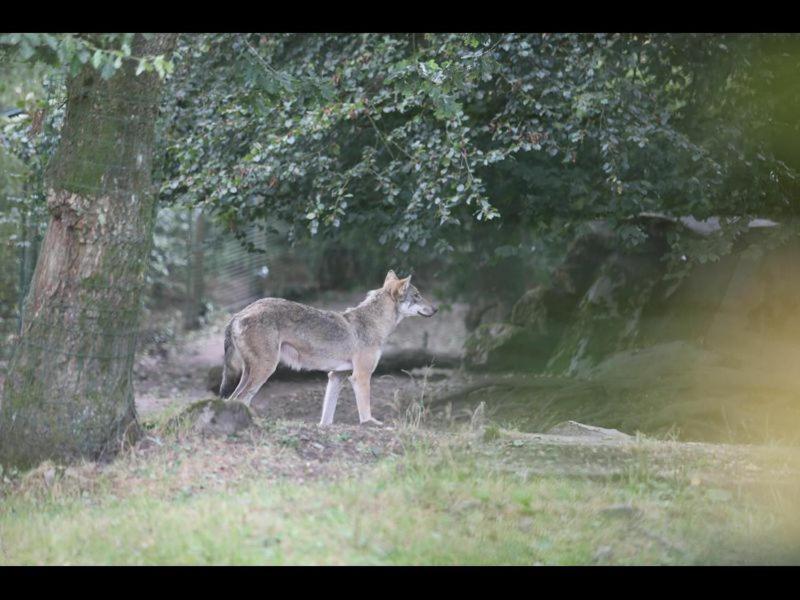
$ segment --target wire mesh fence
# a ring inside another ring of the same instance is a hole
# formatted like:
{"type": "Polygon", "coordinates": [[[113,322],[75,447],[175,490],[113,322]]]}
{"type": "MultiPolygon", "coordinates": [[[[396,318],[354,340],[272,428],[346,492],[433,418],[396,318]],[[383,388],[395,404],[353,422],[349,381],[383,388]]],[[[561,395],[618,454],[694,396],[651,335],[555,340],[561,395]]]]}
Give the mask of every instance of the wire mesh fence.
{"type": "MultiPolygon", "coordinates": [[[[124,86],[115,88],[113,83],[97,76],[88,66],[69,86],[66,69],[51,72],[27,96],[19,89],[0,97],[0,378],[6,373],[12,354],[22,346],[43,343],[23,335],[25,303],[47,235],[79,233],[77,245],[61,258],[76,263],[41,275],[43,279],[58,277],[60,281],[41,281],[42,285],[59,286],[60,290],[86,288],[86,279],[91,279],[90,291],[135,297],[139,304],[111,307],[105,312],[122,320],[135,319],[128,327],[110,327],[94,314],[104,310],[97,305],[84,306],[85,297],[47,303],[46,314],[33,305],[27,312],[58,338],[58,330],[81,329],[87,338],[132,340],[134,349],[140,307],[181,309],[186,327],[191,327],[210,305],[229,311],[261,295],[268,270],[263,254],[248,252],[239,239],[259,248],[265,246],[256,227],[247,227],[237,236],[219,226],[198,208],[160,205],[155,214],[155,237],[151,240],[146,222],[147,212],[130,213],[131,221],[117,218],[104,223],[87,223],[93,215],[104,220],[104,213],[117,204],[149,205],[135,195],[157,196],[166,155],[160,139],[147,139],[152,133],[140,128],[147,122],[157,135],[163,130],[151,126],[160,102],[146,87],[153,84],[135,76],[124,86]],[[83,250],[98,257],[93,241],[115,246],[114,255],[121,258],[130,249],[150,248],[143,279],[134,264],[132,270],[124,268],[125,259],[108,258],[105,272],[92,270],[81,256],[83,250]],[[85,197],[80,206],[70,206],[71,200],[47,198],[45,173],[60,143],[59,173],[73,195],[85,197]],[[70,130],[70,118],[74,127],[85,126],[84,139],[95,141],[95,154],[80,151],[84,140],[65,139],[70,130]],[[61,231],[46,232],[52,216],[67,228],[61,231]],[[25,96],[20,106],[3,106],[6,98],[25,96]],[[148,162],[154,181],[141,183],[150,176],[141,169],[143,155],[148,162]],[[108,134],[106,142],[97,143],[101,132],[108,134]],[[86,229],[88,239],[81,239],[80,228],[86,229]],[[82,96],[91,95],[91,104],[82,96]]],[[[3,74],[29,73],[30,63],[20,61],[13,63],[3,54],[3,74]]],[[[65,352],[79,359],[94,356],[91,352],[72,347],[65,352]]],[[[122,358],[119,348],[105,357],[114,360],[122,358]]]]}
{"type": "MultiPolygon", "coordinates": [[[[161,231],[157,239],[157,244],[177,246],[177,251],[168,257],[158,255],[151,257],[150,275],[151,285],[147,291],[147,306],[152,310],[171,308],[179,310],[183,315],[184,328],[195,328],[210,308],[228,312],[236,310],[270,292],[285,288],[300,277],[301,282],[307,284],[309,278],[300,276],[295,268],[288,270],[274,267],[276,260],[284,251],[257,226],[252,225],[239,232],[238,237],[214,221],[213,216],[196,208],[180,209],[176,219],[176,209],[163,206],[159,213],[163,220],[172,222],[171,231],[161,231]],[[256,252],[248,250],[248,246],[256,248],[256,252]]],[[[155,249],[157,255],[164,247],[155,249]]]]}
{"type": "MultiPolygon", "coordinates": [[[[30,290],[54,206],[46,191],[46,172],[61,143],[60,174],[75,194],[89,199],[80,208],[93,214],[98,198],[111,197],[113,202],[131,202],[140,191],[141,168],[133,154],[140,154],[147,136],[141,128],[164,103],[149,97],[141,81],[131,80],[131,89],[116,89],[88,68],[68,89],[66,69],[49,73],[24,107],[5,107],[0,93],[0,341],[0,377],[6,372],[12,355],[20,345],[25,300],[30,290]],[[87,117],[93,121],[84,132],[88,140],[104,132],[111,131],[111,138],[91,155],[68,143],[70,100],[73,122],[87,117]],[[103,174],[99,180],[81,180],[83,174],[103,174]],[[80,95],[91,89],[91,105],[80,95]],[[80,87],[95,75],[93,85],[80,87]]],[[[196,327],[210,307],[231,312],[266,294],[295,295],[315,285],[313,267],[260,224],[238,224],[236,233],[220,224],[213,214],[194,198],[158,202],[160,186],[167,177],[168,143],[164,127],[156,127],[149,158],[152,181],[144,192],[156,198],[152,241],[145,229],[125,231],[125,222],[108,222],[98,228],[106,233],[118,229],[114,236],[106,236],[106,243],[134,248],[150,247],[143,281],[129,274],[124,277],[98,276],[93,289],[134,296],[149,310],[179,310],[186,328],[196,327]]],[[[68,327],[90,327],[94,319],[84,310],[81,323],[72,323],[75,306],[69,304],[48,315],[36,316],[54,331],[68,327]]],[[[132,338],[138,326],[97,329],[98,339],[132,338]]],[[[244,44],[241,57],[256,68],[263,68],[252,48],[244,44]]],[[[81,287],[82,272],[61,280],[62,288],[81,287]]],[[[140,306],[113,310],[119,314],[137,316],[140,306]]],[[[75,356],[85,356],[88,352],[75,349],[75,356]]],[[[12,72],[15,67],[7,64],[1,66],[12,72]]],[[[211,117],[224,122],[224,114],[211,117]]],[[[257,113],[247,116],[255,123],[257,113]]],[[[132,215],[134,224],[142,215],[132,215]]]]}
{"type": "Polygon", "coordinates": [[[22,307],[38,258],[39,250],[46,228],[48,219],[44,189],[44,169],[53,149],[52,140],[56,139],[63,120],[63,81],[61,77],[44,80],[43,87],[45,98],[41,109],[29,111],[19,108],[6,108],[0,104],[0,342],[0,376],[15,346],[14,342],[20,332],[22,307]]]}
{"type": "MultiPolygon", "coordinates": [[[[152,312],[171,311],[180,313],[184,329],[198,327],[209,310],[232,312],[267,294],[285,292],[311,285],[311,274],[295,259],[272,246],[265,233],[255,226],[249,227],[237,237],[213,221],[211,216],[196,209],[178,209],[163,207],[157,212],[157,220],[169,221],[171,226],[157,234],[146,277],[142,283],[121,286],[121,291],[142,292],[144,305],[152,312]],[[163,246],[177,247],[178,251],[167,257],[159,256],[165,251],[163,246]],[[260,252],[249,251],[241,241],[259,248],[260,252]]],[[[0,225],[4,234],[0,257],[3,296],[0,317],[0,332],[3,342],[0,352],[0,374],[4,371],[18,340],[21,328],[23,303],[30,286],[47,223],[45,215],[14,204],[15,199],[5,196],[5,204],[0,204],[0,225]]],[[[125,333],[118,331],[98,333],[103,336],[116,336],[125,333]]],[[[59,327],[58,318],[48,318],[52,327],[59,327]]]]}
{"type": "MultiPolygon", "coordinates": [[[[210,311],[234,312],[256,299],[270,294],[291,296],[313,286],[314,277],[307,264],[270,238],[262,229],[255,225],[246,228],[238,237],[214,221],[213,216],[198,209],[162,206],[156,216],[156,232],[145,282],[121,287],[130,293],[141,289],[144,304],[150,312],[169,311],[180,313],[184,329],[198,327],[210,311]],[[248,246],[258,248],[256,252],[248,250],[248,246]]],[[[2,309],[0,316],[0,332],[3,342],[0,352],[0,375],[4,371],[19,338],[24,300],[30,286],[47,223],[47,214],[26,205],[31,199],[4,196],[0,205],[0,226],[3,232],[0,260],[3,286],[2,309]]],[[[117,331],[99,333],[104,336],[123,335],[117,331]]],[[[50,324],[57,327],[57,321],[50,324]]]]}

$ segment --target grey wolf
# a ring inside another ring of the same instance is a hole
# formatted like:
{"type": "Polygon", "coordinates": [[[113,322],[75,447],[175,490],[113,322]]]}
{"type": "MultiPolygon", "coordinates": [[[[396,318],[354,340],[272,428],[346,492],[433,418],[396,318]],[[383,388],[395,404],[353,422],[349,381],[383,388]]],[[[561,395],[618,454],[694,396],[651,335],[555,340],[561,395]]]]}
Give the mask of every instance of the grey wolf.
{"type": "Polygon", "coordinates": [[[294,369],[328,371],[328,382],[324,398],[320,426],[332,424],[338,397],[345,378],[349,378],[355,394],[360,424],[382,424],[371,416],[370,401],[370,380],[380,358],[383,344],[404,317],[413,316],[431,317],[439,310],[423,297],[408,277],[401,279],[390,269],[381,288],[370,291],[359,305],[341,312],[322,310],[280,298],[265,298],[254,302],[232,317],[225,330],[223,374],[220,395],[249,405],[253,397],[272,374],[280,361],[294,369]]]}

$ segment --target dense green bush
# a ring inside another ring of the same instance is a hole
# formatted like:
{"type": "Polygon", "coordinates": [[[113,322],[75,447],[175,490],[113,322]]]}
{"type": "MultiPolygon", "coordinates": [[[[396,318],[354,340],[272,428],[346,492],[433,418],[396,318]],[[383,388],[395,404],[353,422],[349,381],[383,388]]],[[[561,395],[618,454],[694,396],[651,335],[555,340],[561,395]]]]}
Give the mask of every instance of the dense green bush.
{"type": "Polygon", "coordinates": [[[783,105],[798,96],[798,84],[778,77],[798,60],[796,36],[582,35],[226,35],[185,37],[167,100],[165,198],[188,198],[209,207],[235,231],[253,222],[284,223],[287,240],[334,235],[340,240],[359,240],[355,249],[385,247],[385,254],[410,267],[442,254],[464,267],[447,272],[477,282],[487,277],[475,274],[501,265],[516,280],[534,277],[543,260],[533,249],[600,217],[614,224],[621,244],[636,245],[646,239],[646,232],[626,219],[647,211],[706,218],[713,215],[732,217],[719,234],[699,244],[676,236],[672,241],[675,265],[717,259],[741,231],[742,218],[764,216],[785,220],[795,214],[797,158],[775,116],[797,120],[783,105]]]}

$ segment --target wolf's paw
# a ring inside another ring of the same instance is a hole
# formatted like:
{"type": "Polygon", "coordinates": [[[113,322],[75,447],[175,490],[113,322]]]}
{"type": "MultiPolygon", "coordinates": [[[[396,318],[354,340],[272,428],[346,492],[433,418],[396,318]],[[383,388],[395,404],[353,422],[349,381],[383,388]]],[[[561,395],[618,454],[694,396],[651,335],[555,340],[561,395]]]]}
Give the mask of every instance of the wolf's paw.
{"type": "Polygon", "coordinates": [[[370,418],[360,423],[361,426],[370,427],[379,427],[379,428],[384,426],[382,422],[377,420],[373,418],[370,418]]]}

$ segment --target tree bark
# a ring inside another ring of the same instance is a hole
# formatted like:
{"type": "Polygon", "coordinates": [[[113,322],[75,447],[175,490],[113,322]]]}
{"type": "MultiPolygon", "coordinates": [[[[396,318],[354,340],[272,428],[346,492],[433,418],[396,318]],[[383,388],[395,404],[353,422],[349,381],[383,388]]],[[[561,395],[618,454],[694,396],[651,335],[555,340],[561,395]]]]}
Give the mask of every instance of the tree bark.
{"type": "MultiPolygon", "coordinates": [[[[45,459],[101,458],[118,450],[123,442],[135,438],[139,432],[133,395],[132,372],[141,300],[155,212],[155,197],[151,188],[151,167],[161,82],[154,73],[135,74],[135,61],[128,59],[108,81],[89,65],[68,81],[66,112],[58,149],[48,165],[45,179],[50,219],[23,310],[22,335],[9,366],[0,413],[0,463],[26,467],[45,459]]],[[[176,34],[136,35],[132,50],[134,56],[165,54],[174,46],[176,34]]]]}

